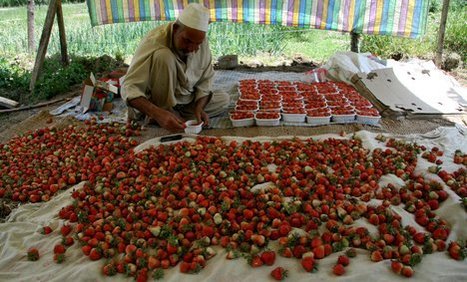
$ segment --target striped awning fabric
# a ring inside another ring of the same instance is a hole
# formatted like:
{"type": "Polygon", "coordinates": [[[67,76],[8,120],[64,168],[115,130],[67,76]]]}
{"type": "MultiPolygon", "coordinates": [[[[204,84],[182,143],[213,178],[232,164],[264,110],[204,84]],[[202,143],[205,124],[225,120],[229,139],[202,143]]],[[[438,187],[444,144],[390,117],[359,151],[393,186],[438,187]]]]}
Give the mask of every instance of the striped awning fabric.
{"type": "Polygon", "coordinates": [[[87,0],[92,26],[105,24],[160,20],[175,20],[186,5],[191,2],[201,2],[211,11],[211,21],[227,21],[231,22],[291,26],[314,29],[332,30],[347,32],[353,31],[357,33],[387,35],[416,38],[424,34],[428,15],[429,0],[291,0],[201,0],[197,1],[179,0],[87,0]]]}

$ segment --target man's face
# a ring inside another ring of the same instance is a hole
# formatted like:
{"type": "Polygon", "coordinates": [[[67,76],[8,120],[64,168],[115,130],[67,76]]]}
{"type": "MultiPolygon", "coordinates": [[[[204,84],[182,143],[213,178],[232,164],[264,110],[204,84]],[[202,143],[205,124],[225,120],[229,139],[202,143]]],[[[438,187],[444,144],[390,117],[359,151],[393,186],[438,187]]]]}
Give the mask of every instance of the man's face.
{"type": "Polygon", "coordinates": [[[194,29],[187,27],[176,26],[174,32],[174,44],[175,48],[179,54],[187,56],[189,53],[196,52],[199,48],[205,38],[206,34],[205,32],[194,29]]]}

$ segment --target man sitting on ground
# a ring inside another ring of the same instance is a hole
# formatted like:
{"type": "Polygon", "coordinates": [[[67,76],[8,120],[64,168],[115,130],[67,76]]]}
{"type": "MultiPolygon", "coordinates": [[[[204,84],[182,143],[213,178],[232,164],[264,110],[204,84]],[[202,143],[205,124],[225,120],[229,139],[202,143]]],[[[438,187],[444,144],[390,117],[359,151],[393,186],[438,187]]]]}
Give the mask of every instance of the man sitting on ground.
{"type": "Polygon", "coordinates": [[[217,115],[224,111],[229,102],[229,97],[227,93],[211,91],[212,81],[214,73],[211,53],[206,35],[209,22],[209,10],[199,3],[191,3],[185,8],[176,21],[155,28],[143,39],[136,51],[124,80],[122,92],[122,97],[128,105],[128,117],[133,120],[142,118],[142,116],[156,122],[162,127],[171,131],[179,131],[185,127],[183,118],[196,118],[199,122],[203,121],[205,126],[209,125],[209,117],[217,115]]]}

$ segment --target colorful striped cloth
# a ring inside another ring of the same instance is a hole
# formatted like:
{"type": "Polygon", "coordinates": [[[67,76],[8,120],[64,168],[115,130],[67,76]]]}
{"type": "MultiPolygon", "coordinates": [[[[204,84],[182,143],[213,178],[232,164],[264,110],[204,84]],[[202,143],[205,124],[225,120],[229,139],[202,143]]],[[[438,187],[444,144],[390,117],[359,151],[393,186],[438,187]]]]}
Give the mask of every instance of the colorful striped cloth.
{"type": "Polygon", "coordinates": [[[395,36],[416,38],[424,34],[426,28],[429,0],[292,0],[201,0],[197,1],[183,0],[87,0],[88,9],[93,26],[105,24],[159,20],[175,20],[183,8],[190,2],[200,2],[210,9],[211,15],[211,21],[227,21],[232,22],[290,26],[315,29],[319,29],[370,34],[391,35],[395,36]]]}

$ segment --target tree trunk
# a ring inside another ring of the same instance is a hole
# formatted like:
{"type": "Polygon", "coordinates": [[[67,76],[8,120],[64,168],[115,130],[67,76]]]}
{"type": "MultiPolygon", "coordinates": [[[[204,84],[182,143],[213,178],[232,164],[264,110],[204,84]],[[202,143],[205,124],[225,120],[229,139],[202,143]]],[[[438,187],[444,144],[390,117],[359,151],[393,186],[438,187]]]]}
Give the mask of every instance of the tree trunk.
{"type": "Polygon", "coordinates": [[[29,53],[34,53],[35,51],[35,38],[34,31],[35,27],[34,18],[35,8],[35,4],[34,0],[28,0],[27,13],[27,19],[28,39],[28,49],[29,53]]]}
{"type": "Polygon", "coordinates": [[[444,45],[444,41],[446,25],[448,14],[450,0],[444,0],[443,3],[442,12],[440,21],[440,25],[438,34],[437,53],[436,51],[435,63],[438,68],[442,68],[442,57],[444,45]]]}
{"type": "Polygon", "coordinates": [[[60,43],[62,64],[66,67],[69,63],[69,61],[67,51],[67,44],[66,39],[64,22],[62,9],[61,0],[58,0],[57,5],[57,12],[56,10],[57,16],[57,20],[59,32],[60,43]]]}
{"type": "Polygon", "coordinates": [[[360,34],[353,31],[351,31],[351,50],[352,52],[359,53],[359,44],[360,34]]]}

